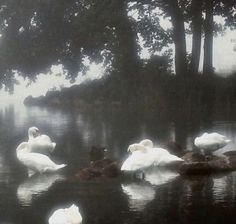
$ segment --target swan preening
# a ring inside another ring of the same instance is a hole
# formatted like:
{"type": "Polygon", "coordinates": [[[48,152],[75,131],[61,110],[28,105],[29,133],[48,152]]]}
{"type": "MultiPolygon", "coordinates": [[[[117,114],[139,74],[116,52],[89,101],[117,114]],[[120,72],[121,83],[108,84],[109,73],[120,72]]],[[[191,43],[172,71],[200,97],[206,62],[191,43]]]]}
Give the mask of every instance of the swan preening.
{"type": "Polygon", "coordinates": [[[30,152],[29,145],[29,143],[27,142],[23,142],[17,147],[16,152],[18,160],[30,170],[41,173],[49,172],[53,172],[58,170],[66,166],[66,164],[61,164],[59,165],[53,162],[48,156],[38,153],[30,152]]]}
{"type": "Polygon", "coordinates": [[[121,168],[121,170],[126,171],[135,171],[142,170],[149,167],[156,166],[164,166],[184,161],[180,158],[174,155],[170,154],[167,150],[160,148],[153,147],[153,144],[151,140],[147,139],[146,139],[138,143],[136,143],[129,146],[127,150],[131,152],[131,154],[124,162],[121,168]]]}
{"type": "Polygon", "coordinates": [[[79,207],[73,204],[70,207],[66,208],[62,208],[55,210],[48,220],[49,224],[80,224],[82,221],[82,217],[79,211],[79,207]]]}
{"type": "Polygon", "coordinates": [[[29,139],[28,142],[23,142],[19,144],[16,150],[17,157],[20,162],[27,167],[29,172],[33,171],[34,172],[44,173],[49,172],[53,172],[58,170],[66,166],[66,164],[57,164],[54,162],[47,156],[43,154],[46,151],[52,152],[54,150],[56,143],[52,142],[50,138],[46,135],[41,135],[38,128],[36,127],[30,127],[28,130],[28,135],[29,139]]]}
{"type": "Polygon", "coordinates": [[[46,154],[53,152],[54,148],[55,150],[56,143],[51,140],[49,136],[45,135],[41,135],[38,128],[36,127],[30,127],[28,130],[28,147],[30,151],[30,152],[34,152],[46,154]]]}
{"type": "Polygon", "coordinates": [[[196,146],[200,149],[204,151],[208,151],[209,152],[217,150],[227,145],[227,144],[232,141],[230,140],[225,136],[215,132],[213,133],[205,133],[200,136],[195,138],[194,142],[195,146],[196,146]]]}

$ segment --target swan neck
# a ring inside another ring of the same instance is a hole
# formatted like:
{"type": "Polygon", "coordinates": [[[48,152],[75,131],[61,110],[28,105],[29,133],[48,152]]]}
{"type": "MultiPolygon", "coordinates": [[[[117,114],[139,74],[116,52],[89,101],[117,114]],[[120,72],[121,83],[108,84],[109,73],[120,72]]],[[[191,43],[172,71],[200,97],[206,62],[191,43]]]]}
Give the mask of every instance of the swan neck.
{"type": "Polygon", "coordinates": [[[29,140],[33,139],[34,137],[32,132],[30,131],[28,131],[28,136],[29,140]]]}

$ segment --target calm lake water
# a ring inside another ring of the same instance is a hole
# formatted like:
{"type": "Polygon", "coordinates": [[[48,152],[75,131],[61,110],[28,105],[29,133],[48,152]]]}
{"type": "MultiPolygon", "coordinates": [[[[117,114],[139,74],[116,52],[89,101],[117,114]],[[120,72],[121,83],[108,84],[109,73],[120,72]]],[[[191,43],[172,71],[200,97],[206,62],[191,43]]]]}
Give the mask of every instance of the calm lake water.
{"type": "Polygon", "coordinates": [[[17,224],[42,224],[47,223],[48,218],[54,209],[73,203],[78,204],[85,224],[130,224],[137,223],[141,224],[164,223],[235,223],[236,201],[236,172],[206,176],[182,177],[170,171],[154,169],[147,174],[144,181],[128,181],[121,178],[111,179],[101,179],[89,181],[73,181],[73,175],[78,170],[89,165],[88,154],[91,145],[106,146],[109,156],[119,161],[124,160],[128,145],[144,138],[150,138],[157,144],[172,140],[176,140],[185,148],[191,149],[194,137],[206,131],[216,131],[228,136],[233,141],[223,150],[231,150],[236,148],[236,124],[234,120],[218,119],[218,121],[204,122],[199,121],[187,122],[180,116],[176,122],[160,113],[147,114],[136,111],[101,111],[97,110],[91,111],[65,111],[35,107],[27,108],[20,104],[0,104],[0,223],[17,224]],[[51,156],[54,161],[67,163],[68,167],[60,173],[47,175],[38,175],[28,178],[25,168],[17,161],[15,150],[17,145],[27,139],[27,131],[30,126],[36,126],[44,133],[49,135],[57,144],[55,153],[51,156]]]}

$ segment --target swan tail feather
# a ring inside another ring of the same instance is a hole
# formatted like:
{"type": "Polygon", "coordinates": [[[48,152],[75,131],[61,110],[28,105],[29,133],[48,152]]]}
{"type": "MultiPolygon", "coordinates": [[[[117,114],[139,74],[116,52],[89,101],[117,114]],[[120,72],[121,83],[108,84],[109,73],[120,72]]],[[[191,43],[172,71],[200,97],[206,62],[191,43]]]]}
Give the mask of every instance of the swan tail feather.
{"type": "Polygon", "coordinates": [[[56,171],[57,170],[61,169],[67,166],[67,164],[59,164],[61,165],[57,165],[56,171]]]}
{"type": "Polygon", "coordinates": [[[50,143],[52,144],[52,147],[50,149],[51,154],[54,150],[56,146],[56,143],[54,142],[50,143]]]}

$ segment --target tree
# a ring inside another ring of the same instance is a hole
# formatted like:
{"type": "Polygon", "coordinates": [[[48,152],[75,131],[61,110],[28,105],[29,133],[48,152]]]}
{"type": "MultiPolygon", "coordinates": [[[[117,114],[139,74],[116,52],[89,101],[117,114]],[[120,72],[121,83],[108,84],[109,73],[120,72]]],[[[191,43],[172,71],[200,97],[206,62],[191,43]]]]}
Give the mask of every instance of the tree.
{"type": "Polygon", "coordinates": [[[193,74],[197,74],[198,72],[199,65],[200,59],[201,46],[202,30],[202,5],[203,1],[201,0],[192,0],[191,7],[191,9],[189,13],[191,17],[192,25],[191,23],[192,29],[192,49],[190,65],[190,72],[193,74]]]}
{"type": "Polygon", "coordinates": [[[204,25],[204,31],[205,35],[204,44],[204,55],[203,70],[203,74],[208,75],[209,75],[213,74],[214,70],[213,69],[213,35],[214,25],[213,14],[214,0],[206,0],[205,3],[205,11],[206,15],[204,25]]]}

